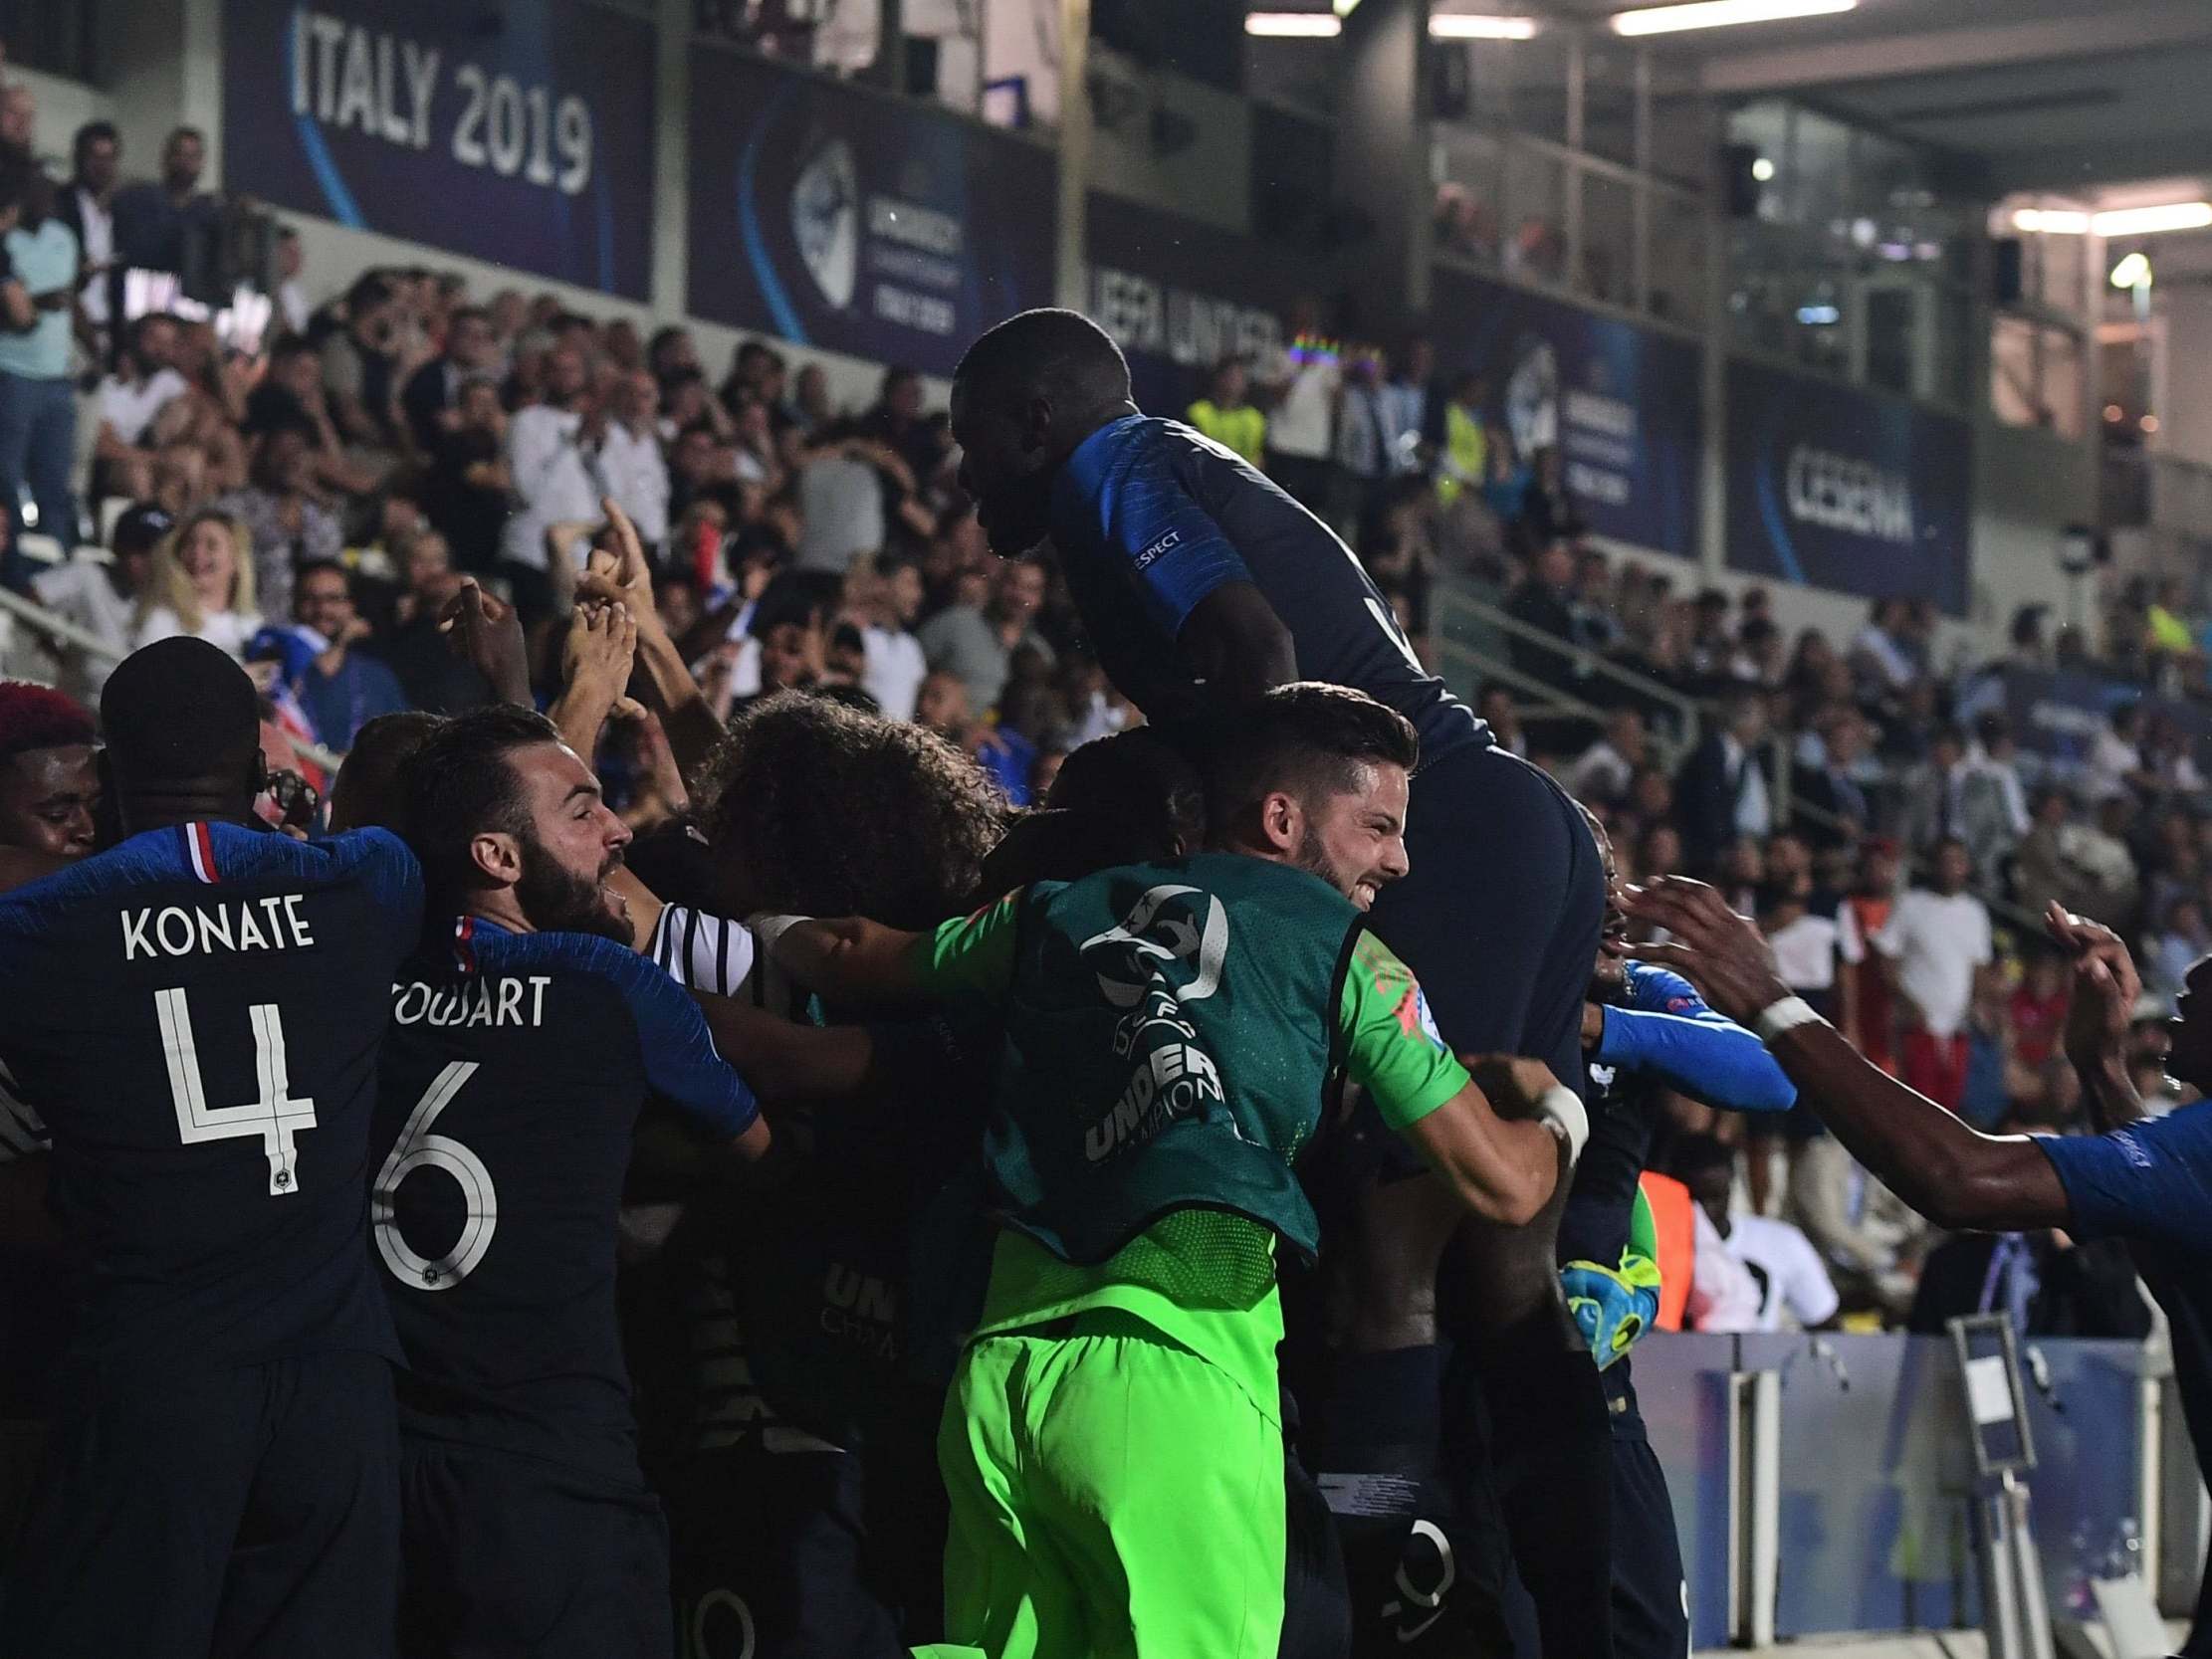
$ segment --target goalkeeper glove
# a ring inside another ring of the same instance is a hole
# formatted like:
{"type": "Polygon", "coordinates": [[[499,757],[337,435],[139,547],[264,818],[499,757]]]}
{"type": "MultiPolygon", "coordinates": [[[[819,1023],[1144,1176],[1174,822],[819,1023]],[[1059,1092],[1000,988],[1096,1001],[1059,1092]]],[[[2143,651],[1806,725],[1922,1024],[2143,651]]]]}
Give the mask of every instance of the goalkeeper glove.
{"type": "Polygon", "coordinates": [[[1610,1269],[1590,1261],[1571,1262],[1561,1272],[1562,1284],[1570,1310],[1601,1370],[1625,1355],[1657,1319],[1660,1278],[1656,1262],[1633,1251],[1624,1254],[1619,1269],[1610,1269]]]}

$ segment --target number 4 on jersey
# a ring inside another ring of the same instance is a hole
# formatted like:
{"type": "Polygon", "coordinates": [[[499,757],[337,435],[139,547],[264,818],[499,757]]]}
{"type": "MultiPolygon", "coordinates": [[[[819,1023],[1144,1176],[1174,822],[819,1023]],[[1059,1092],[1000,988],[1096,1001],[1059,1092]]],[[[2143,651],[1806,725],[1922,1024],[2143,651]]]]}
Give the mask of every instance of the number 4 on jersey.
{"type": "Polygon", "coordinates": [[[286,1045],[279,1007],[273,1003],[252,1004],[248,1010],[255,1038],[258,1098],[238,1106],[210,1108],[207,1104],[185,988],[177,987],[155,991],[156,1010],[180,1136],[185,1144],[257,1136],[262,1139],[270,1169],[270,1194],[282,1196],[297,1191],[295,1134],[316,1127],[315,1100],[290,1098],[286,1045]]]}

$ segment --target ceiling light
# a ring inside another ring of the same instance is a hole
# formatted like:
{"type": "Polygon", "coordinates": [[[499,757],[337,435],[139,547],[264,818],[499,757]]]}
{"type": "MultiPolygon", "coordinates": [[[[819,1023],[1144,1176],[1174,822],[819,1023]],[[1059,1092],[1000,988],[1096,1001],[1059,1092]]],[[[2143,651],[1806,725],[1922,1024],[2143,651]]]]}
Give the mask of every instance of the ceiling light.
{"type": "Polygon", "coordinates": [[[2149,260],[2141,251],[2135,251],[2126,255],[2112,267],[2108,279],[2111,287],[2123,291],[2148,286],[2151,281],[2151,268],[2149,260]]]}
{"type": "Polygon", "coordinates": [[[2099,212],[2092,217],[2090,228],[2097,234],[2107,238],[2212,227],[2212,201],[2195,201],[2099,212]]]}
{"type": "Polygon", "coordinates": [[[1432,14],[1429,24],[1431,38],[1446,40],[1525,40],[1533,38],[1537,31],[1537,20],[1531,17],[1449,13],[1432,14]]]}
{"type": "Polygon", "coordinates": [[[1652,7],[1617,13],[1610,21],[1615,32],[1626,37],[1843,13],[1856,9],[1859,0],[1696,0],[1692,3],[1652,7]]]}
{"type": "Polygon", "coordinates": [[[1323,39],[1338,37],[1342,28],[1341,19],[1332,13],[1312,12],[1255,12],[1246,15],[1244,27],[1247,35],[1258,37],[1323,39]]]}
{"type": "Polygon", "coordinates": [[[2160,428],[2159,418],[2152,414],[2144,414],[2138,422],[2139,430],[2146,434],[2155,434],[2160,428]]]}
{"type": "Polygon", "coordinates": [[[1777,168],[1772,160],[1760,155],[1752,162],[1750,173],[1753,180],[1762,183],[1773,181],[1777,168]]]}
{"type": "Polygon", "coordinates": [[[2054,234],[2086,234],[2090,227],[2090,215],[2080,211],[2021,209],[2015,212],[2013,219],[2014,228],[2023,232],[2054,234]]]}

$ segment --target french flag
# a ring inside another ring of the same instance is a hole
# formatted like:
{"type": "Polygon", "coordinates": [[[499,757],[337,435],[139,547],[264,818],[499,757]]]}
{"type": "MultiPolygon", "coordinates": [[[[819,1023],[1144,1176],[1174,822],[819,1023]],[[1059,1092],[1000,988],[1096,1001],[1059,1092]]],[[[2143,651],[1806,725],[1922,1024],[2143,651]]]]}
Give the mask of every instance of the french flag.
{"type": "Polygon", "coordinates": [[[191,821],[178,827],[186,864],[196,879],[203,884],[216,885],[221,881],[209,826],[205,821],[191,821]]]}
{"type": "Polygon", "coordinates": [[[473,944],[474,919],[465,915],[455,920],[454,950],[458,964],[466,972],[475,973],[478,965],[473,944]]]}

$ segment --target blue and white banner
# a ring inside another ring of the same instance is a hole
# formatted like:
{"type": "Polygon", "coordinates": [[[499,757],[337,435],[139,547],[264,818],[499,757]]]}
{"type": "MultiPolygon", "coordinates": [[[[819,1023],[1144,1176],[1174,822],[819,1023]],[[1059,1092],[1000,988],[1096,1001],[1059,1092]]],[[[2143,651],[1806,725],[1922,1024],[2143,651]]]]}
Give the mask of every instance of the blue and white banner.
{"type": "Polygon", "coordinates": [[[691,48],[688,309],[701,317],[851,355],[948,376],[975,334],[1020,310],[1052,303],[1055,166],[1047,148],[922,103],[887,97],[706,42],[691,48]]]}
{"type": "Polygon", "coordinates": [[[655,45],[650,20],[585,0],[503,0],[497,5],[433,0],[225,0],[223,149],[226,185],[273,205],[636,300],[648,297],[654,212],[655,45]]]}
{"type": "Polygon", "coordinates": [[[1700,445],[1699,348],[1683,339],[1438,265],[1432,276],[1431,332],[1443,385],[1467,370],[1483,377],[1492,429],[1507,434],[1517,460],[1525,464],[1542,448],[1557,447],[1567,493],[1586,525],[1599,535],[1687,558],[1697,557],[1697,468],[1700,445]]]}
{"type": "Polygon", "coordinates": [[[1726,367],[1727,565],[1735,570],[1876,598],[1928,598],[1955,616],[1966,609],[1970,568],[1971,429],[1967,421],[1824,379],[1732,359],[1726,367]]]}

